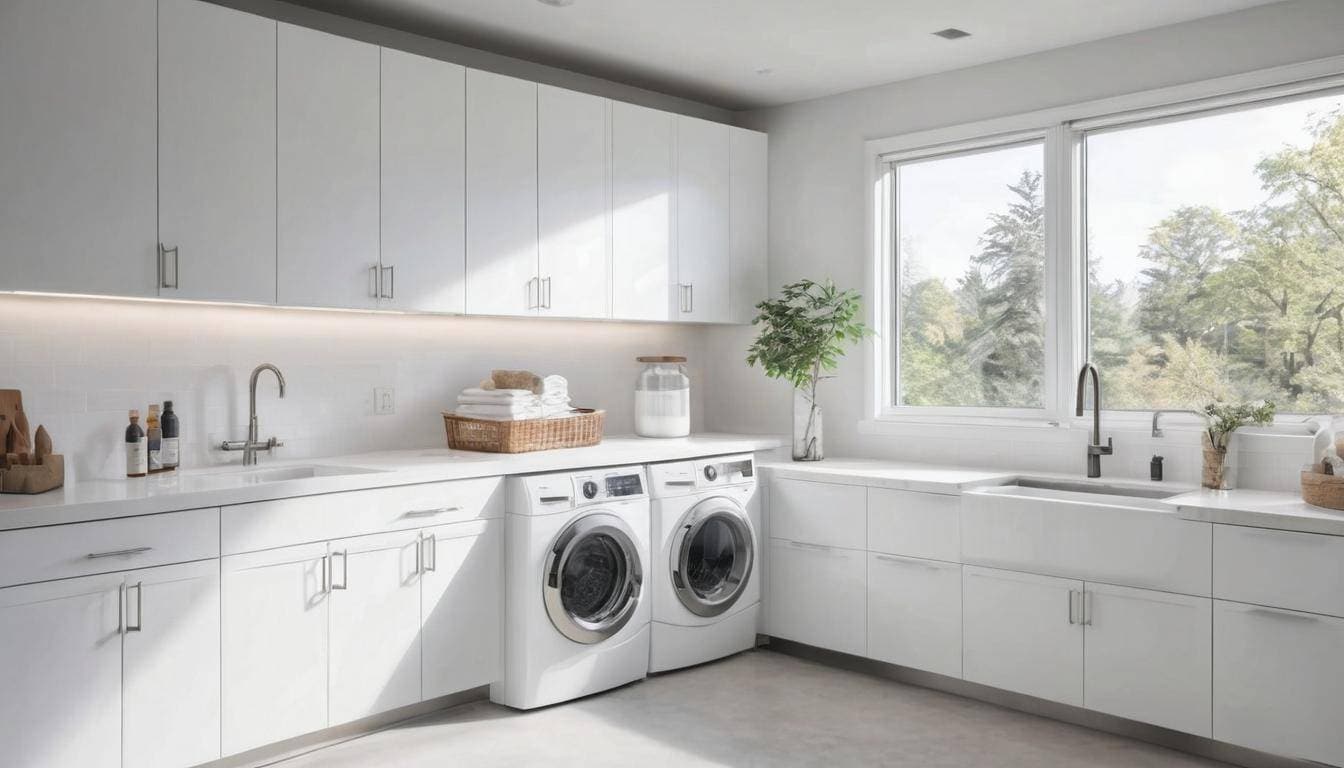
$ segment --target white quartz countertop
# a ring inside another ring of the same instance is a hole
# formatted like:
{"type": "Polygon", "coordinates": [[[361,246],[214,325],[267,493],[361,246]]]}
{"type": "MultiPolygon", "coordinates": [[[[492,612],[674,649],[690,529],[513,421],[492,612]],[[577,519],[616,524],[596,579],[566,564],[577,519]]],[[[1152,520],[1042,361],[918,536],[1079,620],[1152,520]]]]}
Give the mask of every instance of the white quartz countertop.
{"type": "Polygon", "coordinates": [[[597,446],[516,454],[495,454],[427,448],[301,460],[268,462],[263,458],[257,470],[273,470],[311,466],[349,468],[360,472],[245,484],[231,483],[227,475],[242,469],[239,465],[166,473],[145,478],[81,481],[40,495],[0,495],[0,530],[5,530],[236,504],[283,498],[466,478],[526,474],[678,460],[727,454],[775,450],[782,442],[776,437],[708,433],[670,440],[609,435],[597,446]]]}
{"type": "Polygon", "coordinates": [[[1296,492],[1249,490],[1214,491],[1177,483],[1127,478],[1089,478],[1075,474],[1004,470],[979,470],[971,468],[868,459],[835,458],[818,462],[764,461],[757,464],[775,477],[899,489],[932,493],[956,494],[979,487],[1003,485],[1022,479],[1065,481],[1128,488],[1155,488],[1172,491],[1173,495],[1161,501],[1181,517],[1194,521],[1277,529],[1344,536],[1344,512],[1307,505],[1296,492]]]}

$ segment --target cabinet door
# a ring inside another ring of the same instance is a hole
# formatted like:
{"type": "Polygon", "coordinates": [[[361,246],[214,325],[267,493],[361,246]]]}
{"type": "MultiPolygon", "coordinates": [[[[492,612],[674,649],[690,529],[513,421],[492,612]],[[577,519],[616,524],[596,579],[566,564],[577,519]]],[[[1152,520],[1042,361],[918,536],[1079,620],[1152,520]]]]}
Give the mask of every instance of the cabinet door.
{"type": "Polygon", "coordinates": [[[538,93],[539,273],[541,281],[540,313],[544,315],[593,318],[608,317],[610,294],[609,223],[609,100],[541,84],[538,93]]]}
{"type": "Polygon", "coordinates": [[[330,627],[329,724],[336,725],[420,701],[421,668],[420,625],[419,537],[415,530],[338,540],[330,543],[330,627]]]}
{"type": "Polygon", "coordinates": [[[458,65],[382,48],[381,145],[381,255],[383,271],[380,305],[397,309],[462,313],[465,308],[464,218],[465,214],[465,69],[458,65]]]}
{"type": "Polygon", "coordinates": [[[1083,655],[1084,627],[1081,622],[1082,582],[971,566],[963,566],[963,678],[973,682],[1077,706],[1083,705],[1083,655]]]}
{"type": "Polygon", "coordinates": [[[277,293],[280,305],[368,308],[376,306],[376,266],[379,262],[380,126],[379,47],[281,22],[277,40],[278,124],[277,179],[278,223],[277,293]]]}
{"type": "Polygon", "coordinates": [[[220,758],[220,561],[216,559],[127,572],[124,613],[128,627],[124,644],[124,694],[123,756],[124,765],[171,768],[205,763],[220,758]]]}
{"type": "Polygon", "coordinates": [[[1344,687],[1344,619],[1223,601],[1214,601],[1213,735],[1215,739],[1274,753],[1344,766],[1344,728],[1340,728],[1339,694],[1344,687]]]}
{"type": "Polygon", "coordinates": [[[731,275],[730,298],[732,322],[747,324],[756,316],[755,305],[768,297],[767,267],[768,245],[768,134],[734,127],[731,131],[730,227],[731,275]]]}
{"type": "Polygon", "coordinates": [[[156,0],[6,0],[0,4],[0,181],[0,289],[143,296],[156,295],[156,0]]]}
{"type": "Polygon", "coordinates": [[[328,607],[327,545],[312,544],[222,558],[222,754],[233,754],[327,727],[328,607]]]}
{"type": "Polygon", "coordinates": [[[666,321],[673,318],[675,307],[671,300],[675,279],[672,258],[674,176],[673,172],[674,116],[669,113],[618,102],[612,104],[612,315],[618,319],[666,321]]]}
{"type": "Polygon", "coordinates": [[[961,566],[957,564],[872,553],[868,557],[867,610],[868,656],[883,661],[959,678],[962,672],[962,648],[961,604],[962,592],[961,566]]]}
{"type": "Polygon", "coordinates": [[[678,115],[676,150],[677,185],[676,196],[677,319],[698,322],[727,322],[730,318],[729,296],[730,274],[730,222],[731,126],[678,115]]]}
{"type": "Polygon", "coordinates": [[[161,0],[159,16],[159,238],[165,249],[159,294],[171,298],[273,303],[276,299],[276,21],[195,0],[161,0]]]}
{"type": "Polygon", "coordinates": [[[868,512],[867,505],[869,489],[863,486],[778,478],[770,482],[769,516],[770,536],[774,538],[853,549],[867,549],[868,512]]]}
{"type": "Polygon", "coordinates": [[[537,85],[531,82],[470,69],[466,75],[466,219],[467,311],[472,314],[505,315],[535,315],[539,304],[538,251],[537,85]]]}
{"type": "Polygon", "coordinates": [[[1162,592],[1087,583],[1084,601],[1085,643],[1085,706],[1089,709],[1206,737],[1210,735],[1212,645],[1212,607],[1209,599],[1162,592]]]}
{"type": "Polygon", "coordinates": [[[503,591],[503,520],[497,519],[430,528],[424,532],[425,552],[422,585],[423,699],[429,699],[492,683],[499,680],[503,591]]]}
{"type": "Polygon", "coordinates": [[[772,540],[770,547],[767,598],[767,616],[768,634],[822,648],[858,655],[866,653],[866,552],[790,541],[772,540]]]}
{"type": "Polygon", "coordinates": [[[0,589],[0,703],[0,741],[5,766],[43,768],[50,766],[120,766],[122,669],[119,600],[122,576],[111,574],[0,589]]]}

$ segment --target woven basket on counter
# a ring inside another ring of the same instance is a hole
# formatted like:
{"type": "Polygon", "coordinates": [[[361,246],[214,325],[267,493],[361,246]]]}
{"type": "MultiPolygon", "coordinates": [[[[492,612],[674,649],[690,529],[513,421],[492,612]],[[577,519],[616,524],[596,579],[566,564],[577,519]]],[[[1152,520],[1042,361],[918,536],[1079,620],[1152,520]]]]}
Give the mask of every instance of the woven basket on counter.
{"type": "Polygon", "coordinates": [[[1301,474],[1301,487],[1303,500],[1312,505],[1338,510],[1344,510],[1344,476],[1328,475],[1304,470],[1301,474]]]}
{"type": "Polygon", "coordinates": [[[580,408],[574,410],[574,415],[560,418],[516,420],[512,421],[471,418],[448,412],[443,413],[449,449],[501,453],[517,453],[595,445],[601,442],[606,411],[580,408]]]}

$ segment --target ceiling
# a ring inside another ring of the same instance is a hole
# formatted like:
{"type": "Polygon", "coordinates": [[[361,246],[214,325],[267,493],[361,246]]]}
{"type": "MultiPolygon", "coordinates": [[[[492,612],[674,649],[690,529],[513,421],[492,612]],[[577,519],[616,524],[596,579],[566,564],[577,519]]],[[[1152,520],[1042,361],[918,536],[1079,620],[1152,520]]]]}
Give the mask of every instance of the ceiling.
{"type": "Polygon", "coordinates": [[[535,0],[290,0],[300,5],[737,110],[777,105],[1046,50],[1266,4],[1271,0],[575,0],[569,7],[554,7],[535,0]],[[930,33],[955,26],[973,35],[949,42],[930,33]]]}

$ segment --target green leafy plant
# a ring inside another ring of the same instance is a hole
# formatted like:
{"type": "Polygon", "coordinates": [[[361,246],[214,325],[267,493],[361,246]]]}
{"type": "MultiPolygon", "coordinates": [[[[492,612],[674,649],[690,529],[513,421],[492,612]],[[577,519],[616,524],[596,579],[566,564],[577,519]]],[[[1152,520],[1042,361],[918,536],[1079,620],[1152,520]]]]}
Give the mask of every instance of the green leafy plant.
{"type": "Polygon", "coordinates": [[[856,343],[872,331],[855,319],[861,308],[859,293],[851,290],[840,290],[829,279],[825,283],[803,280],[783,287],[780,297],[757,304],[758,314],[752,324],[762,326],[761,332],[748,351],[747,362],[753,366],[760,364],[768,377],[788,380],[808,405],[808,417],[798,434],[799,424],[795,423],[794,459],[816,460],[822,457],[820,441],[820,409],[816,400],[818,382],[835,369],[848,344],[856,343]]]}
{"type": "Polygon", "coordinates": [[[1266,425],[1272,422],[1275,414],[1275,403],[1266,401],[1260,401],[1249,404],[1210,403],[1202,409],[1206,420],[1206,436],[1211,447],[1218,452],[1226,452],[1232,434],[1240,427],[1250,425],[1266,425]]]}

